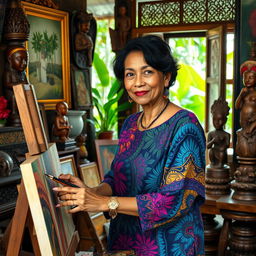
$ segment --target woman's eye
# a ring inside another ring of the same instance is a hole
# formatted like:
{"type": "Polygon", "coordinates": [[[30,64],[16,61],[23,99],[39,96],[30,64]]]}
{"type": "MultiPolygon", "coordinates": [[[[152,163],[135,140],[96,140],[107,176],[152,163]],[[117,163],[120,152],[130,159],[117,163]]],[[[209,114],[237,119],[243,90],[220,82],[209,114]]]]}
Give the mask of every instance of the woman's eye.
{"type": "Polygon", "coordinates": [[[131,72],[127,72],[125,75],[125,77],[126,77],[130,78],[134,76],[135,75],[131,72]]]}
{"type": "Polygon", "coordinates": [[[153,73],[153,71],[149,70],[145,70],[144,73],[144,75],[149,75],[153,73]]]}

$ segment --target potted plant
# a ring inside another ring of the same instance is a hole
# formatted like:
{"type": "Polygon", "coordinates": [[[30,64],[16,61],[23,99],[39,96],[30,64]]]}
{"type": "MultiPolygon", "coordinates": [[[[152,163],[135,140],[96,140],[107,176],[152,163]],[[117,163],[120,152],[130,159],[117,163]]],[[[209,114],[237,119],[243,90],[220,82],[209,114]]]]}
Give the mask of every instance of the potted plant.
{"type": "Polygon", "coordinates": [[[105,63],[100,59],[98,54],[95,52],[93,64],[97,73],[100,82],[96,85],[97,87],[92,89],[93,103],[97,110],[98,114],[94,116],[94,121],[97,133],[99,139],[104,138],[104,134],[108,134],[112,135],[114,128],[117,123],[118,119],[118,113],[127,110],[131,107],[131,103],[127,102],[118,105],[118,102],[124,94],[124,90],[121,86],[119,82],[115,79],[111,77],[105,63]]]}

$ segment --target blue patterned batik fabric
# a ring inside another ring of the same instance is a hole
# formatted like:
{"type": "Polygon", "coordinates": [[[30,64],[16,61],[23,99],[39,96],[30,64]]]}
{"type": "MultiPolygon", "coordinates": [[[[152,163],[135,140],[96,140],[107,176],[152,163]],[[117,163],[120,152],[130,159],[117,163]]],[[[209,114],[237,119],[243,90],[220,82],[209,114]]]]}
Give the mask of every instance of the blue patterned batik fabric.
{"type": "Polygon", "coordinates": [[[185,109],[179,111],[167,121],[157,127],[143,131],[138,130],[137,121],[140,113],[134,114],[127,118],[122,128],[119,141],[118,152],[113,161],[110,172],[105,175],[104,181],[112,187],[113,195],[121,197],[136,197],[138,208],[139,217],[122,214],[118,214],[116,218],[111,220],[108,244],[110,251],[133,250],[140,256],[168,256],[194,256],[204,255],[204,235],[203,224],[200,212],[200,207],[204,201],[205,195],[205,138],[203,130],[196,116],[185,109]]]}

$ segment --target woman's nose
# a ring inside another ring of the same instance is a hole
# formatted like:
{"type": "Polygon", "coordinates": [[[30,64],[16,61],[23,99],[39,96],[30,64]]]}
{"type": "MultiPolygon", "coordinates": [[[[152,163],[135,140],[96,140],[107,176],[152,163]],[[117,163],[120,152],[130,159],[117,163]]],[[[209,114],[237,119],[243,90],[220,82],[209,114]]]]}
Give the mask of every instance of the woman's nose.
{"type": "Polygon", "coordinates": [[[136,87],[140,87],[144,84],[142,76],[139,74],[140,75],[136,75],[135,84],[136,87]]]}

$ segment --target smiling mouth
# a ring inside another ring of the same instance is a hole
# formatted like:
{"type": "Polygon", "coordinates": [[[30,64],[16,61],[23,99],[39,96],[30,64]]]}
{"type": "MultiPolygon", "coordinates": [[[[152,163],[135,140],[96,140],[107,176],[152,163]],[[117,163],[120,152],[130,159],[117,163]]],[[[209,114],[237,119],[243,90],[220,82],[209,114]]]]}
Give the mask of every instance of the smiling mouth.
{"type": "Polygon", "coordinates": [[[141,91],[139,92],[135,92],[135,95],[138,96],[142,96],[148,93],[148,91],[141,91]]]}

